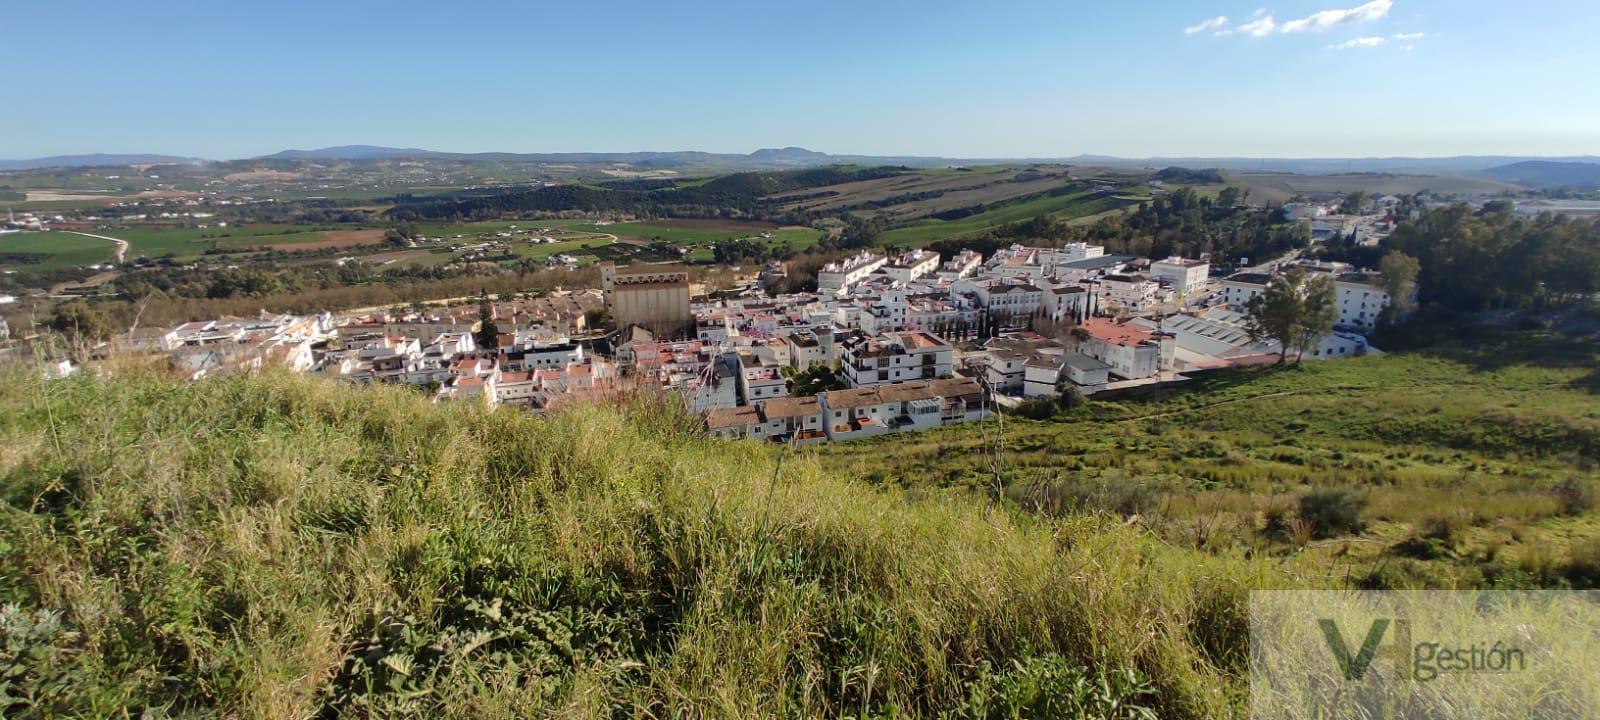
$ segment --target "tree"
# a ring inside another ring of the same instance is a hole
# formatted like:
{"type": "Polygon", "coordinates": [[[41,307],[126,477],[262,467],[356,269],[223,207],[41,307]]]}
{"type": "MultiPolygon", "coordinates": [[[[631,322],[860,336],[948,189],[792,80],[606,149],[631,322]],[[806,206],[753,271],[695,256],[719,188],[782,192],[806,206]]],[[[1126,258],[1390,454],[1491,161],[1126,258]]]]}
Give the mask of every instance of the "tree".
{"type": "Polygon", "coordinates": [[[486,294],[480,302],[480,329],[474,334],[475,341],[480,349],[492,351],[499,349],[499,331],[492,318],[492,308],[486,294]]]}
{"type": "Polygon", "coordinates": [[[1307,280],[1301,300],[1299,317],[1295,328],[1298,353],[1296,363],[1302,362],[1305,351],[1320,344],[1321,340],[1331,333],[1338,319],[1338,312],[1336,306],[1336,290],[1331,277],[1324,275],[1307,280]]]}
{"type": "Polygon", "coordinates": [[[811,396],[823,392],[844,389],[848,386],[844,379],[839,376],[834,368],[824,364],[816,364],[802,371],[794,373],[790,376],[791,390],[792,394],[798,396],[811,396]]]}
{"type": "Polygon", "coordinates": [[[1367,194],[1362,191],[1355,191],[1348,194],[1343,200],[1339,208],[1339,213],[1347,215],[1361,215],[1367,200],[1367,194]]]}
{"type": "Polygon", "coordinates": [[[1241,202],[1242,194],[1238,187],[1231,186],[1227,186],[1219,193],[1217,205],[1224,210],[1230,210],[1241,202]]]}
{"type": "Polygon", "coordinates": [[[1063,376],[1058,382],[1058,403],[1062,409],[1071,410],[1087,404],[1089,400],[1081,391],[1076,384],[1063,376]]]}
{"type": "Polygon", "coordinates": [[[82,300],[73,300],[56,306],[48,325],[52,329],[75,340],[98,341],[108,338],[112,332],[112,326],[108,316],[100,309],[92,306],[82,300]]]}
{"type": "Polygon", "coordinates": [[[1420,264],[1417,259],[1398,251],[1390,251],[1379,261],[1379,273],[1381,285],[1390,298],[1389,305],[1383,310],[1383,319],[1387,323],[1410,309],[1411,300],[1410,293],[1420,270],[1420,264]]]}
{"type": "Polygon", "coordinates": [[[1337,319],[1337,310],[1334,303],[1335,289],[1332,280],[1325,276],[1312,278],[1301,268],[1296,267],[1283,274],[1274,276],[1263,291],[1247,303],[1247,330],[1253,340],[1272,339],[1280,344],[1280,364],[1285,363],[1291,346],[1301,354],[1331,332],[1337,319]]]}

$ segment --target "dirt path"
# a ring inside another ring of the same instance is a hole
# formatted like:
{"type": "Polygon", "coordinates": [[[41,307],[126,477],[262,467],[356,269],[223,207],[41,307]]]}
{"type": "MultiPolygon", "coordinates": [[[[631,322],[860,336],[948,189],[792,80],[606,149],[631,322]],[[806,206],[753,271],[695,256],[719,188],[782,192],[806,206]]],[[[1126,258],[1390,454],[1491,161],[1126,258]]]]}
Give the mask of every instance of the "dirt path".
{"type": "Polygon", "coordinates": [[[83,232],[64,230],[60,232],[65,232],[78,235],[112,242],[115,246],[113,261],[116,264],[122,264],[125,260],[126,253],[129,248],[129,243],[123,240],[111,237],[83,232]]]}

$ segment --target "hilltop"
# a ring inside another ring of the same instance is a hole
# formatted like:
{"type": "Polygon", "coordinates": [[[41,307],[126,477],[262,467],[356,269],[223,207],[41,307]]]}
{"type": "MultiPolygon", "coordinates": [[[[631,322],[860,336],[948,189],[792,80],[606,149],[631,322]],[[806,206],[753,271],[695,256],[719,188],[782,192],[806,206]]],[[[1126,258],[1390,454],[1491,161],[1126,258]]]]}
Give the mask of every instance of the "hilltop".
{"type": "Polygon", "coordinates": [[[689,419],[649,402],[537,416],[436,405],[405,389],[346,387],[278,372],[183,385],[134,371],[104,380],[85,377],[50,383],[10,376],[0,401],[0,600],[21,674],[8,674],[7,717],[103,716],[157,707],[176,713],[299,718],[348,712],[393,717],[663,714],[835,716],[851,712],[986,717],[1009,708],[1023,716],[1136,716],[1142,706],[1168,717],[1215,717],[1238,705],[1244,669],[1244,588],[1270,582],[1262,563],[1169,550],[1139,530],[1093,516],[1053,522],[1008,508],[867,487],[823,472],[809,456],[702,438],[689,419]]]}
{"type": "Polygon", "coordinates": [[[0,386],[0,620],[8,630],[7,717],[100,716],[143,711],[234,716],[666,716],[1224,717],[1245,712],[1249,589],[1292,587],[1590,586],[1600,578],[1591,482],[1600,417],[1592,343],[1546,334],[1482,334],[1488,341],[1421,352],[1223,375],[1175,398],[1098,401],[1057,418],[794,451],[705,438],[691,418],[648,397],[540,416],[433,403],[405,388],[347,386],[278,371],[183,384],[136,367],[51,381],[12,373],[0,386]],[[1272,506],[1336,487],[1363,489],[1380,501],[1344,529],[1338,505],[1273,518],[1272,506]],[[992,488],[989,443],[1004,433],[1001,488],[992,488]],[[1438,528],[1423,520],[1454,508],[1438,528]]]}

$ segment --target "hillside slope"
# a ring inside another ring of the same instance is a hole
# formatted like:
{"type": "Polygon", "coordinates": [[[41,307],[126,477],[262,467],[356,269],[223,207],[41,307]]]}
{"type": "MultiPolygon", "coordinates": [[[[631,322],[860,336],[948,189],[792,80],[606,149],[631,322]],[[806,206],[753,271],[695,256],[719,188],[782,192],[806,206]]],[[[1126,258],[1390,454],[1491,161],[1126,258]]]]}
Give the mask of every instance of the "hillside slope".
{"type": "Polygon", "coordinates": [[[403,389],[351,388],[283,373],[182,384],[129,370],[113,378],[47,382],[13,375],[0,384],[0,619],[5,629],[4,716],[136,716],[143,712],[246,717],[325,717],[346,713],[392,717],[878,715],[1138,717],[1143,706],[1170,718],[1237,714],[1244,689],[1245,589],[1280,582],[1264,563],[1169,549],[1144,533],[1098,516],[1052,521],[982,503],[877,489],[825,474],[808,455],[703,439],[685,418],[650,401],[541,417],[434,405],[403,389]]]}
{"type": "Polygon", "coordinates": [[[1590,188],[1600,186],[1600,163],[1579,162],[1525,161],[1491,168],[1482,171],[1483,175],[1532,187],[1567,187],[1590,188]]]}

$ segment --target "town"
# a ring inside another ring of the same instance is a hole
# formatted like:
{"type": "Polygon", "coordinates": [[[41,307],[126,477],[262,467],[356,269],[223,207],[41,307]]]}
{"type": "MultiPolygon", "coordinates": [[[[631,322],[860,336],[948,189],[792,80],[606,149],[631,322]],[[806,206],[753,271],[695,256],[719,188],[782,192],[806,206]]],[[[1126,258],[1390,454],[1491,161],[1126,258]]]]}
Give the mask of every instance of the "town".
{"type": "Polygon", "coordinates": [[[933,3],[197,3],[11,2],[0,56],[11,101],[0,115],[0,718],[855,719],[1600,718],[1600,169],[1599,2],[1494,3],[1394,0],[933,3]]]}
{"type": "MultiPolygon", "coordinates": [[[[139,328],[114,339],[119,350],[165,354],[176,372],[190,379],[274,365],[343,382],[409,384],[439,400],[541,412],[574,403],[645,391],[675,393],[712,435],[798,444],[854,439],[966,422],[1066,392],[1088,397],[1160,384],[1177,384],[1211,371],[1280,361],[1291,354],[1305,360],[1348,358],[1379,352],[1366,339],[1393,298],[1373,270],[1288,256],[1215,278],[1208,258],[1143,258],[1108,253],[1100,246],[1075,241],[1057,248],[1012,244],[987,257],[968,249],[947,258],[929,250],[886,253],[866,250],[828,264],[817,274],[817,291],[769,296],[757,286],[713,297],[696,291],[685,268],[672,263],[602,264],[599,288],[527,298],[487,297],[442,307],[306,316],[281,315],[188,322],[174,328],[139,328]],[[1251,327],[1250,304],[1277,276],[1294,270],[1330,281],[1337,319],[1310,347],[1287,348],[1251,327]]],[[[1341,217],[1320,204],[1299,203],[1284,210],[1318,239],[1348,235],[1375,241],[1388,227],[1381,214],[1341,217]]],[[[783,274],[782,263],[772,263],[762,275],[783,274]]]]}

